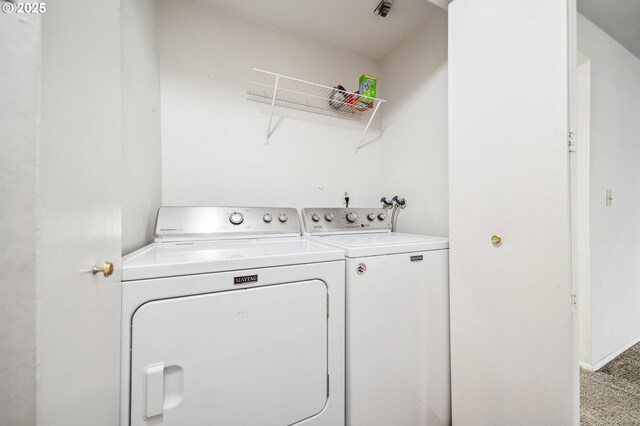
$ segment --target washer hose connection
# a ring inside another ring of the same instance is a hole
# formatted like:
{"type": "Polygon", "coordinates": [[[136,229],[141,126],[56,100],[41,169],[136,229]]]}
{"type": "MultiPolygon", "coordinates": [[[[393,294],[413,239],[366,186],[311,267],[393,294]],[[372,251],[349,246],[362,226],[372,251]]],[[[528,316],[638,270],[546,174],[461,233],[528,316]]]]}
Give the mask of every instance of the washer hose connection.
{"type": "Polygon", "coordinates": [[[395,195],[390,202],[386,197],[383,197],[379,200],[382,204],[382,208],[387,209],[393,209],[391,217],[392,228],[392,232],[396,232],[396,227],[398,214],[400,209],[406,208],[406,203],[405,199],[395,195]]]}

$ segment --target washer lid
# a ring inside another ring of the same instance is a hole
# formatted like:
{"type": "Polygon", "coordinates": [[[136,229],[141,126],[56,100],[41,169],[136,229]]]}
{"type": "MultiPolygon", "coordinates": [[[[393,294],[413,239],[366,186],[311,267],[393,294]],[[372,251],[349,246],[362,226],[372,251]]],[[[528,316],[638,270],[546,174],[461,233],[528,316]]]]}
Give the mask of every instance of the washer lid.
{"type": "Polygon", "coordinates": [[[228,271],[342,260],[344,256],[343,250],[301,237],[231,240],[166,243],[153,243],[123,257],[122,281],[127,281],[228,271]]]}
{"type": "Polygon", "coordinates": [[[334,235],[311,237],[315,240],[334,245],[343,248],[347,257],[359,257],[403,253],[447,249],[449,246],[447,238],[399,233],[394,232],[392,233],[362,233],[356,234],[334,235]]]}

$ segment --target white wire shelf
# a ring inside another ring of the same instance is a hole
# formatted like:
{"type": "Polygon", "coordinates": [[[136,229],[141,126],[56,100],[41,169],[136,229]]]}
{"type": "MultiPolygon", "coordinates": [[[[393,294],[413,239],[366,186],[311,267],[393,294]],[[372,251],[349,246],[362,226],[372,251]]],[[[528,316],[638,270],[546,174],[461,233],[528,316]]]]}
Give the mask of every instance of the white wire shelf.
{"type": "Polygon", "coordinates": [[[322,85],[275,73],[254,68],[248,91],[248,99],[254,101],[272,105],[266,139],[268,145],[272,132],[273,113],[275,106],[290,108],[315,113],[367,123],[356,147],[356,153],[361,146],[365,136],[380,106],[385,100],[361,95],[352,92],[339,90],[333,87],[322,85]]]}

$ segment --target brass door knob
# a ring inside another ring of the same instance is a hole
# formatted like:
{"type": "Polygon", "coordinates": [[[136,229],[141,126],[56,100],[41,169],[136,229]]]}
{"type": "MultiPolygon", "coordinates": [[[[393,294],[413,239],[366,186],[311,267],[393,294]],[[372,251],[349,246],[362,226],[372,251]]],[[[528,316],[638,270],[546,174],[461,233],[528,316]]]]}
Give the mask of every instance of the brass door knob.
{"type": "Polygon", "coordinates": [[[493,235],[491,239],[492,243],[498,245],[496,244],[500,244],[502,241],[501,237],[498,235],[493,235]]]}
{"type": "Polygon", "coordinates": [[[114,266],[112,262],[111,262],[106,261],[103,266],[94,266],[92,270],[93,275],[100,273],[104,273],[104,277],[108,277],[112,275],[114,271],[114,266]]]}

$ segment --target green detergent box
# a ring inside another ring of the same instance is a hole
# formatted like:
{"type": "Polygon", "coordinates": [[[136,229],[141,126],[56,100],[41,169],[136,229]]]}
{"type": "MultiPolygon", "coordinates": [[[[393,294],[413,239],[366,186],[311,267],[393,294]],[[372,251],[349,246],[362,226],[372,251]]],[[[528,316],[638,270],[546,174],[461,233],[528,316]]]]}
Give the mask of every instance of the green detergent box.
{"type": "MultiPolygon", "coordinates": [[[[376,94],[377,78],[371,75],[363,74],[359,80],[359,94],[372,98],[376,98],[376,94]]],[[[361,97],[360,100],[361,106],[368,108],[373,108],[373,103],[371,99],[361,97]]]]}

